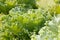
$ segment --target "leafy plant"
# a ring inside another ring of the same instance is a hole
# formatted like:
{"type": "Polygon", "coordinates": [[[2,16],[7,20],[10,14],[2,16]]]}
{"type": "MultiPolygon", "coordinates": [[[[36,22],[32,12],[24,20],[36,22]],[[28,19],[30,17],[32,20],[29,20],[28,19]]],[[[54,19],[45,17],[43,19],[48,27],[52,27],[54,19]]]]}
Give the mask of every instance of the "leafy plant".
{"type": "MultiPolygon", "coordinates": [[[[53,18],[51,21],[48,21],[44,24],[47,26],[42,27],[39,32],[39,35],[40,39],[38,40],[60,40],[60,36],[59,38],[60,32],[59,33],[60,29],[60,15],[54,17],[53,18]]],[[[35,33],[35,37],[33,34],[32,39],[33,37],[36,38],[32,40],[36,40],[35,39],[37,40],[38,39],[35,33]]]]}
{"type": "Polygon", "coordinates": [[[60,40],[59,35],[60,37],[60,1],[58,0],[0,0],[0,40],[60,40]]]}
{"type": "MultiPolygon", "coordinates": [[[[39,11],[29,10],[27,13],[21,14],[20,13],[14,14],[12,15],[11,13],[9,15],[4,16],[1,18],[2,22],[1,23],[2,23],[2,26],[1,25],[0,32],[1,32],[1,34],[0,37],[2,37],[0,38],[1,40],[5,40],[6,39],[6,40],[15,40],[16,39],[16,40],[30,40],[30,37],[33,32],[38,32],[38,31],[41,28],[42,23],[44,23],[44,16],[41,13],[39,13],[39,11]],[[25,37],[25,36],[27,36],[25,37]],[[2,38],[2,39],[1,38],[2,38]]],[[[11,12],[12,12],[12,11],[11,12]]],[[[18,12],[18,11],[17,11],[18,12]]]]}

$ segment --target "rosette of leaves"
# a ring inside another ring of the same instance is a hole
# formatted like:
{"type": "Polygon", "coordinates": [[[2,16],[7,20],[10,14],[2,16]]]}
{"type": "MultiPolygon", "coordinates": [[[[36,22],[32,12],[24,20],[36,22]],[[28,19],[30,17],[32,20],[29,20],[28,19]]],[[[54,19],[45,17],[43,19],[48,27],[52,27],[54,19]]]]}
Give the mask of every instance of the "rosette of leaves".
{"type": "MultiPolygon", "coordinates": [[[[47,26],[42,27],[39,32],[40,37],[39,35],[40,39],[38,40],[60,40],[60,36],[59,38],[60,34],[60,14],[54,17],[53,18],[51,21],[48,21],[44,24],[47,26]]],[[[35,34],[35,38],[33,35],[32,39],[34,40],[33,37],[37,40],[38,39],[35,34]]]]}
{"type": "Polygon", "coordinates": [[[14,15],[10,14],[2,17],[1,20],[0,34],[0,40],[30,40],[30,35],[34,32],[38,32],[39,28],[40,29],[44,22],[44,16],[40,13],[37,11],[28,11],[28,12],[21,15],[20,13],[19,15],[19,13],[15,15],[16,14],[12,14],[14,15]]]}

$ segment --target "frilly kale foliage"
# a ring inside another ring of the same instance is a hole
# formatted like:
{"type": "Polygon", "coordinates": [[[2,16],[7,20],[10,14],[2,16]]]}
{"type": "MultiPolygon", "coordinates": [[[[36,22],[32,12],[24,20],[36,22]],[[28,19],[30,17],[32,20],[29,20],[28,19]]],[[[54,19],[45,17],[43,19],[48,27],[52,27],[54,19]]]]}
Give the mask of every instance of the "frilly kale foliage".
{"type": "Polygon", "coordinates": [[[0,40],[60,40],[60,36],[59,38],[60,34],[60,0],[0,0],[0,40]]]}
{"type": "Polygon", "coordinates": [[[1,20],[0,35],[1,33],[0,38],[0,40],[30,40],[30,37],[34,31],[35,32],[37,33],[38,31],[42,26],[43,23],[44,25],[44,20],[45,22],[44,17],[41,12],[40,14],[39,11],[38,11],[31,10],[33,11],[29,10],[29,11],[23,14],[21,14],[21,12],[16,11],[18,12],[15,11],[14,10],[12,14],[11,12],[13,11],[10,11],[9,15],[4,15],[4,16],[0,18],[1,20]],[[15,12],[16,14],[13,13],[15,12]]]}
{"type": "Polygon", "coordinates": [[[35,33],[35,37],[34,35],[31,36],[31,40],[60,40],[60,36],[59,38],[60,34],[60,14],[58,15],[54,17],[53,17],[51,21],[48,21],[44,24],[47,26],[42,27],[38,33],[39,34],[39,38],[35,33]],[[37,37],[38,37],[38,38],[37,39],[37,37]]]}

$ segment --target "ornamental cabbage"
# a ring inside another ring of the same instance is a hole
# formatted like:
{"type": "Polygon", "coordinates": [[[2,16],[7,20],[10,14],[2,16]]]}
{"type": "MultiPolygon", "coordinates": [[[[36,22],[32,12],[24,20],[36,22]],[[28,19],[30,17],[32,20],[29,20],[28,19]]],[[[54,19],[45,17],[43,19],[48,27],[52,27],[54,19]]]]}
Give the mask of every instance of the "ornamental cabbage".
{"type": "MultiPolygon", "coordinates": [[[[41,40],[60,40],[60,36],[59,38],[60,34],[60,14],[58,15],[54,17],[53,17],[51,21],[48,21],[44,24],[47,26],[42,27],[38,33],[40,38],[38,39],[41,40]]],[[[31,40],[33,39],[34,40],[38,40],[36,33],[34,37],[34,33],[31,37],[31,40]]]]}
{"type": "Polygon", "coordinates": [[[18,13],[16,14],[11,14],[11,13],[8,15],[3,16],[1,19],[1,23],[0,26],[1,24],[0,31],[0,40],[30,40],[30,37],[34,31],[35,32],[37,33],[38,31],[42,26],[43,23],[44,25],[44,16],[40,13],[38,12],[40,11],[35,11],[31,10],[33,11],[30,10],[29,11],[23,14],[18,13]],[[29,14],[29,12],[30,12],[30,13],[29,14]]]}

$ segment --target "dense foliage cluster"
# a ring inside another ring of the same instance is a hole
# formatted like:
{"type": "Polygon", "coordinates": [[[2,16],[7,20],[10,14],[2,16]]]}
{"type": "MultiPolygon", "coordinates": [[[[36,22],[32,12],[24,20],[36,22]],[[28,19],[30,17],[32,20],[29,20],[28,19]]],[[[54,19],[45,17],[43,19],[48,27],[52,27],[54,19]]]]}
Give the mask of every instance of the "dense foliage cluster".
{"type": "Polygon", "coordinates": [[[60,0],[0,0],[0,40],[60,40],[60,36],[59,38],[60,34],[60,0]]]}
{"type": "Polygon", "coordinates": [[[51,21],[48,21],[44,24],[47,26],[42,27],[38,33],[40,38],[38,39],[37,38],[36,34],[34,35],[36,36],[32,35],[32,39],[34,40],[60,40],[60,36],[59,38],[60,34],[60,15],[57,15],[57,17],[53,17],[51,21]],[[34,36],[34,39],[33,38],[34,36]]]}
{"type": "MultiPolygon", "coordinates": [[[[20,13],[19,14],[17,13],[15,14],[14,12],[12,14],[11,13],[8,15],[7,16],[4,16],[1,18],[2,22],[1,23],[2,23],[2,28],[1,28],[1,32],[2,30],[4,31],[2,33],[4,33],[3,36],[7,36],[8,37],[9,35],[12,35],[12,37],[15,37],[16,36],[18,40],[19,37],[20,39],[25,40],[24,38],[20,38],[20,37],[22,37],[23,34],[23,37],[25,37],[25,36],[30,36],[32,32],[33,33],[35,31],[36,33],[39,30],[39,28],[41,28],[42,25],[44,23],[44,16],[41,13],[38,13],[37,11],[28,11],[27,13],[21,14],[20,13]],[[5,34],[5,31],[7,32],[7,34],[5,34]],[[30,14],[29,12],[31,12],[30,14]],[[26,35],[24,35],[25,33],[26,35]],[[12,33],[10,34],[10,33],[12,33]],[[14,36],[14,35],[16,35],[14,36]],[[42,23],[42,24],[41,24],[42,23]]],[[[14,40],[10,38],[11,36],[9,37],[11,40],[14,40]]],[[[0,35],[1,36],[1,35],[0,35]]],[[[26,37],[27,38],[27,37],[26,37]]],[[[28,39],[27,40],[28,40],[28,39]]]]}

